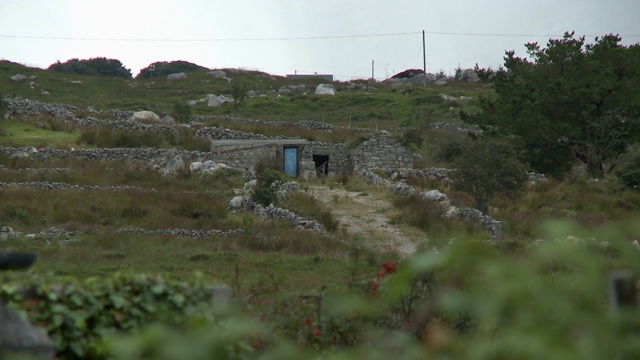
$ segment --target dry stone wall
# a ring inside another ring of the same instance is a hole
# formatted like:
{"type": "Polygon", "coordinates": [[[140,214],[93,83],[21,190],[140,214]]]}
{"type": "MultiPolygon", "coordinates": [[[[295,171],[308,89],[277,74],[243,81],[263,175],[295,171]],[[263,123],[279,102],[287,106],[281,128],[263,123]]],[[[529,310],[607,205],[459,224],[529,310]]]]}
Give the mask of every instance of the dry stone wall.
{"type": "MultiPolygon", "coordinates": [[[[325,155],[329,156],[329,173],[349,173],[353,171],[353,167],[350,154],[351,150],[347,144],[335,144],[316,142],[312,142],[301,147],[301,160],[305,162],[313,162],[313,155],[325,155]]],[[[301,165],[299,168],[304,169],[301,165]]]]}
{"type": "Polygon", "coordinates": [[[238,148],[215,150],[212,153],[213,160],[219,163],[223,163],[233,168],[251,172],[257,162],[263,160],[272,160],[282,158],[281,152],[282,154],[281,146],[274,144],[270,144],[268,145],[261,145],[240,147],[238,148]]]}
{"type": "Polygon", "coordinates": [[[244,132],[240,131],[217,127],[203,127],[196,131],[196,136],[202,137],[209,140],[263,140],[270,139],[266,136],[261,134],[249,133],[244,132]]]}
{"type": "Polygon", "coordinates": [[[399,141],[394,138],[386,131],[381,131],[379,134],[366,141],[353,151],[353,157],[354,171],[357,173],[363,170],[386,169],[409,169],[413,168],[413,153],[404,147],[399,141]]]}
{"type": "Polygon", "coordinates": [[[44,159],[49,157],[60,158],[77,157],[86,160],[130,160],[138,162],[150,162],[160,159],[170,159],[178,155],[191,161],[200,161],[213,160],[211,152],[185,151],[181,151],[174,149],[127,148],[108,148],[86,149],[66,150],[54,148],[46,148],[36,149],[29,147],[14,148],[8,147],[0,147],[0,151],[5,153],[10,156],[32,156],[44,159]]]}

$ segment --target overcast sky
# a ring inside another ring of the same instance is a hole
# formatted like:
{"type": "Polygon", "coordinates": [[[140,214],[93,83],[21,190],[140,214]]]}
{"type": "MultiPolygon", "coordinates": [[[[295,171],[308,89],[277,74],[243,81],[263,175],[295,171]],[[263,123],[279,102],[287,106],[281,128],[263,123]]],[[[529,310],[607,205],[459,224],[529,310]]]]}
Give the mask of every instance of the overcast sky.
{"type": "Polygon", "coordinates": [[[592,41],[594,36],[612,33],[623,35],[623,43],[630,44],[640,43],[640,0],[300,0],[158,0],[152,1],[130,0],[0,0],[0,58],[33,66],[45,68],[54,62],[77,58],[105,57],[118,59],[135,74],[154,61],[186,60],[209,68],[238,68],[255,69],[278,75],[315,72],[334,74],[339,80],[371,77],[371,61],[375,60],[375,78],[383,79],[408,68],[422,68],[422,30],[426,31],[427,70],[451,72],[459,65],[465,69],[478,63],[481,67],[500,66],[505,50],[514,50],[524,56],[524,43],[535,41],[544,44],[551,36],[572,30],[592,41]],[[512,36],[445,34],[441,33],[499,34],[512,36]],[[380,36],[363,35],[396,34],[380,36]]]}

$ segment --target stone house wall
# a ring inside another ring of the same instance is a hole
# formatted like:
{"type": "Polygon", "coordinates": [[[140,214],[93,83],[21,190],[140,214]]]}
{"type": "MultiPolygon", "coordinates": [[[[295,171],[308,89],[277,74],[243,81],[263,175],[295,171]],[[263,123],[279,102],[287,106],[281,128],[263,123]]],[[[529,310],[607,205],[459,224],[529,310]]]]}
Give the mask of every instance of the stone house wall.
{"type": "Polygon", "coordinates": [[[255,164],[259,161],[265,159],[278,159],[276,160],[282,159],[282,146],[275,144],[267,144],[269,145],[264,145],[230,148],[221,148],[213,151],[213,161],[217,163],[223,163],[233,168],[248,171],[252,170],[255,164]]]}
{"type": "Polygon", "coordinates": [[[316,142],[311,142],[301,148],[300,157],[302,161],[313,161],[313,155],[324,155],[329,157],[329,173],[338,173],[340,174],[353,172],[353,170],[349,146],[346,144],[335,144],[316,142]]]}
{"type": "Polygon", "coordinates": [[[360,145],[353,152],[353,171],[357,173],[363,170],[384,169],[413,169],[413,153],[407,149],[398,141],[385,131],[381,131],[378,135],[371,138],[360,145]]]}

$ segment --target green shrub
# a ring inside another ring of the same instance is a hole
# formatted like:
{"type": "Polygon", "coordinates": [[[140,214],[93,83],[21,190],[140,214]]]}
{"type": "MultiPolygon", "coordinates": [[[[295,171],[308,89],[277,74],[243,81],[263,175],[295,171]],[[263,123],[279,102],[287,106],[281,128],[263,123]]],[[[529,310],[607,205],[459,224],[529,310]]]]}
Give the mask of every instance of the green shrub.
{"type": "Polygon", "coordinates": [[[136,77],[136,79],[141,79],[157,77],[163,77],[173,73],[186,72],[184,73],[204,70],[208,69],[196,64],[185,61],[181,61],[162,62],[164,61],[156,62],[151,64],[145,68],[141,69],[140,73],[136,77]]]}
{"type": "Polygon", "coordinates": [[[176,120],[177,121],[181,123],[185,123],[189,122],[192,115],[192,111],[190,107],[188,105],[181,103],[176,102],[173,106],[173,111],[172,115],[176,120]]]}
{"type": "Polygon", "coordinates": [[[633,189],[640,189],[640,144],[635,144],[629,148],[627,152],[623,155],[621,160],[614,172],[626,187],[633,189]]]}
{"type": "Polygon", "coordinates": [[[423,199],[418,195],[413,195],[409,196],[399,196],[394,198],[393,202],[394,206],[400,209],[401,213],[392,220],[396,223],[402,223],[407,224],[428,232],[434,235],[441,235],[450,231],[452,224],[450,220],[443,218],[443,208],[437,202],[423,199]]]}
{"type": "Polygon", "coordinates": [[[435,155],[436,160],[437,160],[449,163],[462,154],[464,142],[459,139],[454,137],[448,139],[440,146],[435,155]]]}
{"type": "Polygon", "coordinates": [[[488,213],[490,200],[497,195],[509,197],[514,196],[520,192],[527,177],[526,167],[518,160],[512,146],[508,143],[493,141],[478,140],[467,143],[463,146],[461,154],[456,158],[453,164],[456,170],[453,174],[454,180],[454,185],[457,189],[465,191],[474,197],[477,209],[484,213],[488,213]]]}
{"type": "Polygon", "coordinates": [[[140,148],[144,147],[157,148],[161,148],[167,140],[168,135],[147,131],[123,131],[113,130],[102,126],[98,127],[86,128],[81,131],[79,138],[79,143],[106,148],[140,148]]]}
{"type": "Polygon", "coordinates": [[[102,57],[95,57],[97,58],[83,59],[82,60],[75,58],[62,63],[59,61],[49,66],[46,70],[57,72],[78,74],[82,75],[103,76],[111,77],[132,78],[131,70],[124,67],[124,66],[118,59],[109,59],[102,57]]]}
{"type": "Polygon", "coordinates": [[[143,324],[158,323],[179,324],[186,315],[195,314],[201,304],[211,303],[211,292],[200,285],[174,281],[155,276],[117,274],[111,277],[92,278],[80,283],[72,279],[48,276],[8,274],[4,275],[0,289],[0,299],[23,311],[31,322],[45,330],[54,343],[57,358],[74,359],[92,358],[97,359],[109,358],[104,335],[123,331],[127,333],[138,331],[143,324]]]}
{"type": "Polygon", "coordinates": [[[267,206],[276,201],[276,192],[279,187],[279,183],[283,182],[284,176],[282,170],[276,159],[262,159],[255,164],[255,173],[257,184],[253,189],[252,199],[260,205],[267,206]]]}
{"type": "Polygon", "coordinates": [[[315,220],[319,222],[323,226],[326,231],[333,232],[337,230],[339,223],[332,211],[326,206],[311,196],[303,192],[293,192],[295,193],[288,194],[285,200],[278,204],[278,205],[287,209],[304,218],[315,220]]]}

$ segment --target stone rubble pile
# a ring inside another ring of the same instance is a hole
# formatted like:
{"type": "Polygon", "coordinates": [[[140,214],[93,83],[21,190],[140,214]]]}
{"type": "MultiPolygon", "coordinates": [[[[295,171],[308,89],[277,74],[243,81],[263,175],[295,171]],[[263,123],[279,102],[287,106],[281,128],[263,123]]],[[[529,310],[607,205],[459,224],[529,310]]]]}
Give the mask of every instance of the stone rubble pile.
{"type": "Polygon", "coordinates": [[[37,101],[19,97],[5,97],[4,99],[7,104],[7,108],[4,115],[5,120],[11,117],[17,117],[21,116],[26,117],[35,117],[43,115],[49,115],[59,119],[74,121],[76,118],[74,114],[80,111],[79,107],[63,104],[51,104],[41,103],[37,101]]]}
{"type": "Polygon", "coordinates": [[[242,132],[242,131],[228,129],[217,127],[204,127],[196,130],[195,136],[201,137],[206,139],[215,140],[264,140],[269,139],[267,136],[260,134],[242,132]]]}
{"type": "Polygon", "coordinates": [[[427,178],[431,180],[439,181],[446,184],[452,182],[452,170],[444,168],[407,169],[392,169],[384,168],[380,169],[386,176],[394,180],[402,180],[418,178],[427,178]]]}
{"type": "MultiPolygon", "coordinates": [[[[270,220],[288,220],[294,228],[302,230],[309,230],[321,233],[325,233],[321,224],[315,220],[309,220],[298,216],[294,213],[286,209],[280,208],[272,204],[265,207],[253,201],[250,196],[252,190],[257,184],[256,179],[245,183],[242,190],[236,191],[236,196],[229,201],[229,209],[233,211],[238,210],[249,211],[255,213],[263,218],[270,220]]],[[[293,192],[298,191],[299,187],[296,182],[287,182],[274,184],[277,196],[280,198],[285,197],[287,192],[293,192]]]]}
{"type": "Polygon", "coordinates": [[[482,131],[478,125],[470,124],[458,123],[454,123],[436,122],[429,125],[430,128],[437,131],[450,132],[471,133],[477,135],[481,135],[482,131]]]}
{"type": "MultiPolygon", "coordinates": [[[[491,234],[494,240],[500,240],[503,238],[502,223],[496,220],[476,209],[464,207],[460,208],[452,205],[446,195],[436,190],[431,190],[420,193],[421,198],[436,202],[445,209],[445,216],[449,218],[453,217],[481,225],[484,228],[491,234]]],[[[362,175],[368,183],[375,185],[388,187],[395,195],[406,196],[417,193],[414,187],[402,182],[398,182],[393,184],[389,181],[372,172],[364,172],[363,170],[362,175]]]]}
{"type": "MultiPolygon", "coordinates": [[[[75,236],[76,234],[75,232],[71,232],[61,228],[51,227],[50,228],[44,229],[39,232],[40,237],[41,236],[48,237],[56,237],[65,236],[63,237],[75,236]]],[[[29,234],[33,236],[26,235],[29,237],[36,237],[36,235],[34,234],[29,234]]]]}
{"type": "Polygon", "coordinates": [[[146,191],[139,187],[122,185],[114,186],[81,185],[75,185],[57,182],[9,182],[11,183],[0,182],[0,189],[4,188],[25,187],[29,187],[38,190],[50,190],[54,191],[59,190],[84,191],[128,191],[132,190],[139,191],[146,191]]]}
{"type": "Polygon", "coordinates": [[[253,208],[253,212],[264,218],[271,220],[279,220],[281,219],[289,221],[294,228],[315,231],[315,232],[324,233],[324,230],[321,224],[315,220],[308,220],[298,216],[294,213],[285,209],[277,207],[272,204],[266,207],[265,207],[256,203],[253,208]]]}
{"type": "Polygon", "coordinates": [[[199,230],[177,229],[179,228],[171,229],[148,230],[141,228],[124,228],[117,231],[119,233],[124,233],[140,235],[159,235],[179,237],[204,238],[212,236],[229,237],[241,236],[244,232],[242,229],[226,230],[199,230]]]}
{"type": "MultiPolygon", "coordinates": [[[[44,173],[66,173],[72,171],[68,168],[21,168],[14,171],[20,172],[31,173],[35,174],[44,173]]],[[[0,165],[0,171],[10,171],[5,167],[1,165],[0,165]]]]}
{"type": "Polygon", "coordinates": [[[148,124],[132,120],[101,120],[90,117],[86,119],[76,119],[76,124],[82,128],[87,128],[106,127],[111,130],[118,131],[139,132],[143,131],[146,132],[165,133],[173,135],[175,137],[180,136],[176,129],[172,126],[161,124],[148,124]]]}

